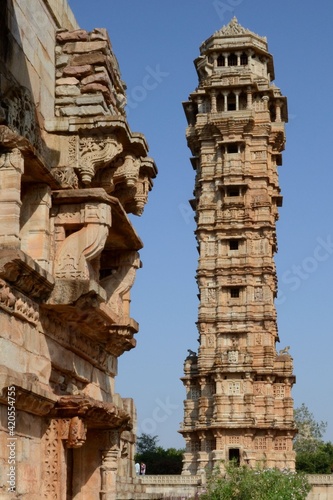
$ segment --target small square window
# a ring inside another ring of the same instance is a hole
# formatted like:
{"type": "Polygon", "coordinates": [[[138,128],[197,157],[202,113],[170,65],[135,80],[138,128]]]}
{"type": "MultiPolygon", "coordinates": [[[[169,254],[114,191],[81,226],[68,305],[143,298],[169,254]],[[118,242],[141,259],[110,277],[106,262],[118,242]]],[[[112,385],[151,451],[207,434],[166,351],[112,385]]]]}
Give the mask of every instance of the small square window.
{"type": "Polygon", "coordinates": [[[227,192],[227,196],[232,197],[236,197],[240,196],[240,188],[238,186],[234,186],[232,187],[228,187],[227,192]]]}
{"type": "Polygon", "coordinates": [[[229,249],[232,250],[238,250],[239,248],[239,240],[235,239],[231,239],[230,241],[229,239],[229,249]]]}
{"type": "Polygon", "coordinates": [[[240,288],[232,287],[234,288],[230,288],[230,297],[233,298],[239,298],[240,294],[240,288]]]}
{"type": "Polygon", "coordinates": [[[238,153],[238,144],[236,143],[231,143],[227,145],[227,153],[230,154],[238,153]]]}

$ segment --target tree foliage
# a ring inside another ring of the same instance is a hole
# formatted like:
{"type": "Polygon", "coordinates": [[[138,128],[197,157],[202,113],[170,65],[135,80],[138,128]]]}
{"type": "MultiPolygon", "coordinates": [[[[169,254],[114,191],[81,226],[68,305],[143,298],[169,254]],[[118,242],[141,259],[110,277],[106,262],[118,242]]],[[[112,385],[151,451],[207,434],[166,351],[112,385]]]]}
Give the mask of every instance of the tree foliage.
{"type": "Polygon", "coordinates": [[[298,433],[294,440],[294,449],[296,452],[296,470],[311,474],[327,474],[332,472],[333,464],[333,444],[329,442],[324,443],[323,438],[327,425],[324,421],[316,422],[314,416],[309,410],[303,402],[300,408],[295,409],[294,415],[296,425],[298,429],[298,433]]]}
{"type": "Polygon", "coordinates": [[[165,449],[157,445],[158,441],[158,436],[152,436],[142,433],[137,439],[137,452],[135,456],[135,462],[144,462],[146,465],[146,474],[152,475],[163,474],[180,474],[182,470],[182,459],[184,450],[179,450],[172,448],[165,449]]]}
{"type": "Polygon", "coordinates": [[[323,442],[323,436],[326,430],[327,424],[326,422],[316,422],[313,414],[309,410],[305,404],[303,403],[300,408],[294,410],[294,415],[295,421],[298,432],[294,440],[294,450],[298,453],[315,453],[323,442]]]}
{"type": "Polygon", "coordinates": [[[310,452],[308,451],[303,451],[297,452],[296,457],[296,470],[304,472],[310,474],[329,474],[333,472],[333,444],[330,442],[319,444],[315,451],[310,452]]]}
{"type": "Polygon", "coordinates": [[[200,496],[200,500],[301,500],[305,500],[311,488],[305,474],[286,471],[281,471],[278,469],[266,469],[260,468],[252,469],[247,466],[237,466],[233,461],[226,466],[226,472],[225,476],[221,475],[220,471],[215,471],[208,480],[206,492],[200,496]]]}
{"type": "Polygon", "coordinates": [[[136,448],[138,454],[142,454],[148,452],[152,452],[156,451],[157,447],[158,440],[158,436],[152,436],[148,434],[142,433],[141,435],[137,437],[136,448]]]}

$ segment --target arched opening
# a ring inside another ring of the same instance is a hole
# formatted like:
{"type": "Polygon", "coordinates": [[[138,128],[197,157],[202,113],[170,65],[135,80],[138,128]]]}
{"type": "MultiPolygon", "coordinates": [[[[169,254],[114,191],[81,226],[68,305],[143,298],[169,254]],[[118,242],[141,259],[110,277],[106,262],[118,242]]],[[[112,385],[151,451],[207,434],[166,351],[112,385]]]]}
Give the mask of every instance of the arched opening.
{"type": "Polygon", "coordinates": [[[243,65],[247,65],[248,63],[248,58],[247,54],[246,54],[243,52],[240,57],[240,64],[243,65]]]}
{"type": "Polygon", "coordinates": [[[240,110],[244,110],[247,109],[247,95],[243,92],[242,92],[239,97],[239,108],[240,110]]]}
{"type": "Polygon", "coordinates": [[[225,59],[223,55],[221,54],[220,54],[217,59],[217,66],[225,66],[225,59]]]}
{"type": "Polygon", "coordinates": [[[223,112],[224,110],[224,96],[221,94],[220,93],[217,97],[216,102],[217,112],[223,112]]]}
{"type": "Polygon", "coordinates": [[[228,111],[232,111],[236,110],[236,97],[234,93],[230,93],[228,96],[228,103],[227,108],[228,111]]]}
{"type": "Polygon", "coordinates": [[[228,56],[228,66],[237,66],[237,58],[236,54],[233,53],[228,56]]]}

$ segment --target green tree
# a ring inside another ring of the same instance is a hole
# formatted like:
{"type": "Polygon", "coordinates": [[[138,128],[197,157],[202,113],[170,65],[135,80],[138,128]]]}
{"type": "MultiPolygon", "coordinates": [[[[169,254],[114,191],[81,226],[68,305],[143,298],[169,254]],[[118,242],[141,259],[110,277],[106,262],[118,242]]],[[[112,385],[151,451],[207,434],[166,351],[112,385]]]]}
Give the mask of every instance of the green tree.
{"type": "Polygon", "coordinates": [[[157,448],[158,436],[152,436],[148,434],[142,433],[141,435],[137,437],[136,447],[137,453],[138,454],[140,454],[148,452],[152,452],[156,451],[157,448]]]}
{"type": "Polygon", "coordinates": [[[326,474],[332,472],[333,462],[333,444],[329,442],[325,443],[323,438],[327,425],[326,421],[317,422],[314,417],[305,404],[302,404],[300,408],[295,409],[294,415],[296,425],[298,429],[298,433],[294,440],[294,449],[296,452],[296,471],[303,472],[310,474],[326,474]]]}
{"type": "Polygon", "coordinates": [[[317,451],[319,447],[323,442],[323,436],[326,430],[327,424],[325,421],[317,422],[312,414],[304,403],[303,403],[300,408],[295,409],[294,414],[295,421],[298,432],[294,440],[294,449],[298,455],[298,453],[313,453],[317,451]]]}
{"type": "Polygon", "coordinates": [[[232,462],[226,466],[226,474],[223,476],[219,471],[215,471],[208,480],[206,492],[200,496],[200,500],[305,500],[311,488],[306,477],[303,473],[295,473],[288,471],[281,471],[278,469],[266,469],[260,468],[252,469],[246,466],[238,466],[232,462]]]}
{"type": "Polygon", "coordinates": [[[315,451],[310,452],[308,451],[303,451],[297,452],[296,457],[296,471],[302,471],[309,474],[328,474],[332,473],[333,469],[333,444],[330,442],[319,444],[315,451]]]}
{"type": "Polygon", "coordinates": [[[165,449],[157,445],[158,441],[158,436],[151,436],[147,434],[141,434],[137,439],[137,452],[135,456],[135,462],[144,462],[146,465],[146,473],[151,475],[164,474],[180,474],[182,470],[182,459],[184,450],[179,450],[172,448],[165,449]]]}

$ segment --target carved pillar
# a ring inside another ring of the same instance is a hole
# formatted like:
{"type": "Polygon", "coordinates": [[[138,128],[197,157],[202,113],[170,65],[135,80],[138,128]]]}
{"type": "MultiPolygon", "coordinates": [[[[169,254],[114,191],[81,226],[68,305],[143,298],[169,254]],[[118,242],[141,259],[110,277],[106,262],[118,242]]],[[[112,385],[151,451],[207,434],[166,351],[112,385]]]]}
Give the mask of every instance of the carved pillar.
{"type": "Polygon", "coordinates": [[[236,90],[234,91],[236,102],[236,111],[240,110],[239,109],[239,100],[240,90],[236,90]]]}
{"type": "Polygon", "coordinates": [[[252,109],[252,92],[251,88],[247,88],[247,110],[252,109]]]}
{"type": "Polygon", "coordinates": [[[118,461],[120,453],[119,450],[120,437],[118,431],[110,431],[109,436],[109,448],[102,451],[102,464],[100,469],[101,471],[101,485],[100,500],[117,500],[117,496],[116,481],[118,466],[118,461]]]}
{"type": "Polygon", "coordinates": [[[21,218],[21,231],[20,233],[22,241],[21,249],[39,263],[45,270],[50,271],[49,267],[50,253],[50,219],[49,212],[51,205],[51,190],[49,186],[45,184],[36,184],[31,187],[22,199],[23,206],[21,218]]]}
{"type": "Polygon", "coordinates": [[[276,117],[275,121],[279,123],[281,122],[281,101],[277,100],[275,104],[276,117]]]}
{"type": "Polygon", "coordinates": [[[224,100],[224,111],[228,111],[228,96],[229,92],[225,91],[223,92],[224,100]]]}
{"type": "Polygon", "coordinates": [[[198,109],[198,113],[203,113],[203,99],[200,95],[197,100],[198,109]]]}
{"type": "Polygon", "coordinates": [[[21,179],[24,169],[24,160],[20,150],[16,148],[11,151],[9,151],[0,155],[0,241],[0,245],[20,248],[20,212],[22,203],[20,197],[21,179]]]}
{"type": "Polygon", "coordinates": [[[217,108],[216,91],[214,90],[212,90],[211,95],[211,111],[212,113],[216,113],[217,112],[217,108]]]}

